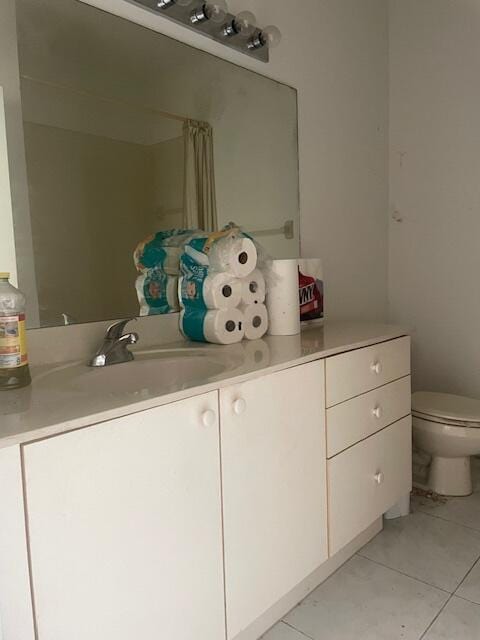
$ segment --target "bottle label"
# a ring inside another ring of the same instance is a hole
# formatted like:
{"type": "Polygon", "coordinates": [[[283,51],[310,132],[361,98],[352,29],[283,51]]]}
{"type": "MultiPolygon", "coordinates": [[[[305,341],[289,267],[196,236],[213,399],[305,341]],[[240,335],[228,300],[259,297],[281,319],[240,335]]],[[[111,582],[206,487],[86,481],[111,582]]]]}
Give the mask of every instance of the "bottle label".
{"type": "Polygon", "coordinates": [[[15,368],[26,365],[28,362],[26,346],[26,338],[25,315],[20,313],[20,315],[4,316],[0,316],[0,368],[8,369],[15,368]]]}

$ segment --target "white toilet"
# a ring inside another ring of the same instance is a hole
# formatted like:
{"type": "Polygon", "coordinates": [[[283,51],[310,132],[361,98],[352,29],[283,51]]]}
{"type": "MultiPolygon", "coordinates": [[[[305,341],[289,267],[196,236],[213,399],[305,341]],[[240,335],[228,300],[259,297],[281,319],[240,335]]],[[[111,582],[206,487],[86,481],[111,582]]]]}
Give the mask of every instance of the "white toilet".
{"type": "Polygon", "coordinates": [[[413,437],[415,446],[432,457],[427,484],[427,488],[441,495],[454,496],[465,496],[472,493],[472,483],[469,457],[480,454],[480,400],[448,394],[427,392],[417,392],[412,395],[413,437]]]}

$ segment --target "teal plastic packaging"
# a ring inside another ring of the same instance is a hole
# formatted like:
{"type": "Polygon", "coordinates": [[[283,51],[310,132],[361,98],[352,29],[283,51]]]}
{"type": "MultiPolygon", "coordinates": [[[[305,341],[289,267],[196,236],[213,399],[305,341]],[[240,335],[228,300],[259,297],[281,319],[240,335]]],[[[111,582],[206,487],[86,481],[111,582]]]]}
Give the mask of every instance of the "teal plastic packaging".
{"type": "Polygon", "coordinates": [[[175,312],[179,310],[178,293],[178,277],[167,275],[162,268],[152,268],[147,270],[137,278],[136,285],[137,294],[140,305],[140,316],[167,314],[175,312]]]}
{"type": "Polygon", "coordinates": [[[194,341],[205,342],[226,345],[233,344],[241,341],[244,336],[244,322],[242,312],[237,308],[218,310],[204,310],[188,308],[182,311],[180,315],[180,328],[184,336],[194,341]]]}

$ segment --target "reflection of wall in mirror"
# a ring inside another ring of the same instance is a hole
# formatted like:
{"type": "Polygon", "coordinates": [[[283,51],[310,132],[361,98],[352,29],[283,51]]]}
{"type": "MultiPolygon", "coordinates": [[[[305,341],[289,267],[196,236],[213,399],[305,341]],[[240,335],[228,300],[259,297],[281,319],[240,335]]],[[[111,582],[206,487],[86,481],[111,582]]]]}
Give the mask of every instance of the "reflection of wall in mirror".
{"type": "Polygon", "coordinates": [[[183,152],[182,123],[115,104],[29,81],[22,81],[23,115],[33,121],[24,123],[32,217],[33,241],[37,275],[41,326],[60,324],[64,312],[76,323],[138,314],[138,307],[134,286],[136,273],[133,267],[132,252],[138,241],[159,229],[178,225],[178,219],[169,219],[163,212],[181,208],[183,193],[183,152]]]}
{"type": "Polygon", "coordinates": [[[134,285],[136,275],[132,255],[138,238],[151,233],[153,213],[153,176],[154,166],[150,149],[144,146],[38,124],[24,123],[27,152],[34,252],[35,256],[41,322],[43,326],[59,324],[62,313],[66,313],[78,322],[83,322],[137,314],[137,306],[134,285]]]}
{"type": "Polygon", "coordinates": [[[155,144],[152,148],[154,156],[155,178],[154,184],[155,196],[155,212],[154,227],[151,231],[179,228],[183,227],[183,198],[184,176],[184,144],[183,135],[155,144]]]}

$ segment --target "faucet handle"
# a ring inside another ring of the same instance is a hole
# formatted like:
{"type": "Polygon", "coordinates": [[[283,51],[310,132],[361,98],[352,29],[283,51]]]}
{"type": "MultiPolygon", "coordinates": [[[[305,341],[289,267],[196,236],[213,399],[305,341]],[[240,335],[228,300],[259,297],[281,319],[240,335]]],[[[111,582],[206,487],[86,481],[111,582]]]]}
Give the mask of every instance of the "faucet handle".
{"type": "Polygon", "coordinates": [[[125,328],[128,323],[132,321],[136,321],[136,317],[131,317],[133,318],[129,318],[115,322],[107,328],[106,334],[106,338],[112,340],[117,340],[121,338],[124,332],[125,328]]]}

